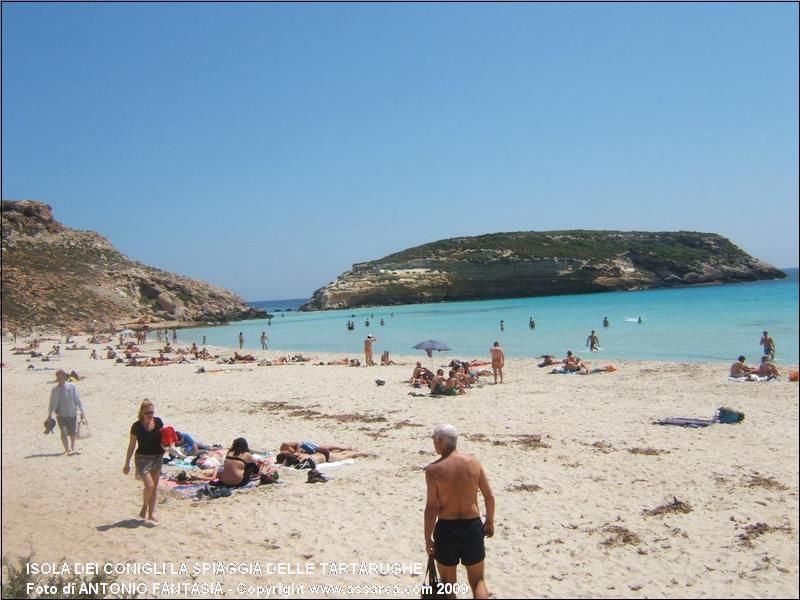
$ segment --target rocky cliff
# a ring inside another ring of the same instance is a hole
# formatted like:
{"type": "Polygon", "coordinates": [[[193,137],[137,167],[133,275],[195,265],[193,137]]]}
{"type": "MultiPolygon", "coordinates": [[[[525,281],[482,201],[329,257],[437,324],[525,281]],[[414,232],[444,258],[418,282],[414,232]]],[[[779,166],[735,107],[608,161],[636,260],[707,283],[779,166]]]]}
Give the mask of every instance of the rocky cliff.
{"type": "Polygon", "coordinates": [[[785,273],[748,255],[724,237],[711,233],[684,232],[553,231],[503,233],[447,239],[419,246],[373,261],[356,264],[335,281],[317,291],[300,310],[321,310],[381,305],[568,294],[785,278],[785,273]]]}
{"type": "Polygon", "coordinates": [[[217,322],[262,317],[266,314],[248,306],[242,298],[226,290],[197,280],[156,269],[128,259],[98,233],[69,229],[53,219],[51,207],[38,201],[4,201],[2,205],[2,296],[3,328],[24,330],[34,327],[75,328],[89,330],[96,325],[104,329],[111,323],[149,322],[154,325],[164,321],[217,322]]]}

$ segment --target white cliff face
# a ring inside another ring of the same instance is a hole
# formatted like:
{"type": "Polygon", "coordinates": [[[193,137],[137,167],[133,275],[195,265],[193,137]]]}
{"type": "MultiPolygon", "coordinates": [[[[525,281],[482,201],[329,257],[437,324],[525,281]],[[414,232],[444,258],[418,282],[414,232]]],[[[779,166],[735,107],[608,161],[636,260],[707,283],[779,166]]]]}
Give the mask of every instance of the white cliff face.
{"type": "Polygon", "coordinates": [[[377,261],[356,264],[333,283],[319,289],[301,310],[323,310],[366,306],[511,297],[521,297],[638,289],[703,283],[743,281],[785,277],[784,273],[751,257],[720,236],[700,233],[594,232],[560,232],[556,235],[532,232],[523,232],[444,241],[414,248],[377,261]],[[496,247],[507,239],[513,248],[496,247]],[[494,247],[474,245],[488,240],[494,247]],[[589,256],[596,246],[598,257],[589,256]],[[536,251],[545,246],[547,254],[536,251]],[[530,252],[524,245],[530,239],[530,252]]]}

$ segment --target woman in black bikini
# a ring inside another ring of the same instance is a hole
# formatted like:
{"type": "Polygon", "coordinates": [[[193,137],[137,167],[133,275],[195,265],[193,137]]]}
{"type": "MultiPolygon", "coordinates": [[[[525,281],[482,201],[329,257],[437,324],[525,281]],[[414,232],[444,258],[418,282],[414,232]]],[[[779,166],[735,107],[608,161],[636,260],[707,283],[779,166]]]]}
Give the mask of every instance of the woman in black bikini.
{"type": "Polygon", "coordinates": [[[249,449],[246,439],[237,437],[234,441],[225,458],[221,480],[223,484],[236,487],[244,485],[248,483],[253,475],[257,474],[259,470],[258,464],[254,461],[249,449]]]}

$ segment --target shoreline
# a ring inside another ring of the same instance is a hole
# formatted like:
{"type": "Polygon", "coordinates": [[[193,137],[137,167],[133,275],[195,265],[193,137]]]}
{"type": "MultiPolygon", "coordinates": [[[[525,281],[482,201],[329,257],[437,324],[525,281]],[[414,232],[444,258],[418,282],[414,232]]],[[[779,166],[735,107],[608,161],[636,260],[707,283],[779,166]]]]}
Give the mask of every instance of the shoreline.
{"type": "MultiPolygon", "coordinates": [[[[460,432],[459,448],[480,458],[497,498],[496,534],[487,543],[487,585],[495,597],[796,597],[798,593],[798,386],[784,380],[765,383],[728,383],[728,365],[619,361],[617,372],[575,377],[550,375],[526,359],[507,359],[504,385],[483,384],[456,398],[415,397],[406,382],[416,359],[431,366],[425,355],[393,356],[409,364],[376,368],[316,367],[309,362],[262,368],[253,364],[217,365],[211,361],[151,368],[127,368],[108,360],[90,360],[89,351],[65,351],[58,361],[29,363],[3,342],[3,554],[13,560],[34,550],[36,561],[154,563],[259,562],[265,571],[268,566],[317,564],[314,574],[200,574],[196,583],[221,584],[228,597],[258,597],[252,585],[306,585],[301,597],[334,597],[309,591],[309,585],[399,585],[402,593],[369,593],[360,597],[420,597],[404,588],[421,582],[422,576],[322,572],[321,563],[425,563],[422,534],[425,485],[422,467],[435,459],[429,436],[436,423],[452,422],[460,432]],[[245,436],[252,447],[276,451],[280,441],[299,439],[343,443],[377,455],[330,470],[327,484],[306,485],[304,472],[281,471],[282,484],[262,487],[225,498],[193,502],[160,489],[157,527],[136,519],[142,484],[120,473],[130,426],[141,399],[154,399],[158,416],[202,441],[229,444],[234,437],[245,436]],[[86,378],[78,382],[93,437],[78,441],[79,456],[61,457],[59,438],[41,433],[55,368],[74,369],[86,378]],[[744,423],[696,429],[653,425],[653,420],[670,416],[708,418],[722,405],[745,412],[744,423]],[[675,498],[692,509],[650,517],[646,512],[671,504],[675,498]],[[198,375],[197,366],[205,364],[222,370],[198,375]],[[519,569],[520,559],[537,567],[519,569]]],[[[121,576],[121,581],[147,584],[146,597],[178,597],[151,585],[195,582],[183,574],[121,576]]],[[[258,359],[289,353],[250,350],[258,359]]],[[[322,361],[341,354],[305,353],[322,361]]],[[[434,366],[454,357],[435,354],[434,366]]],[[[215,347],[215,351],[232,355],[233,348],[215,347]]],[[[214,597],[208,589],[191,597],[214,597]]]]}

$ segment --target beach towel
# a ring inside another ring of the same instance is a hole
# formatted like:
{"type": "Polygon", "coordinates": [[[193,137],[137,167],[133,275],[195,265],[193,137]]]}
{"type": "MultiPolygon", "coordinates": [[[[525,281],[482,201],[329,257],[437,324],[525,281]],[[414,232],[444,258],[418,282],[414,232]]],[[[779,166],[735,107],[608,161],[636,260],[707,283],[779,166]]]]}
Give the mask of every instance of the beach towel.
{"type": "MultiPolygon", "coordinates": [[[[329,470],[343,466],[356,463],[356,459],[349,458],[338,461],[316,464],[315,468],[318,470],[329,470]]],[[[277,465],[288,471],[307,471],[307,469],[298,470],[295,466],[277,465]]]]}
{"type": "Polygon", "coordinates": [[[767,377],[761,377],[752,373],[751,375],[742,376],[738,377],[733,377],[729,376],[728,379],[729,382],[765,382],[770,379],[767,377]]]}
{"type": "Polygon", "coordinates": [[[664,425],[674,425],[693,428],[698,428],[705,427],[717,423],[716,419],[682,418],[670,417],[653,422],[653,424],[664,425]]]}
{"type": "Polygon", "coordinates": [[[317,470],[325,470],[325,471],[347,465],[356,463],[356,459],[348,458],[343,460],[318,464],[316,467],[317,470]]]}
{"type": "Polygon", "coordinates": [[[230,496],[235,492],[248,491],[256,488],[259,484],[258,480],[256,479],[240,487],[234,487],[222,485],[213,486],[206,482],[180,483],[162,478],[160,482],[161,487],[165,488],[170,491],[185,499],[213,499],[230,496]]]}

